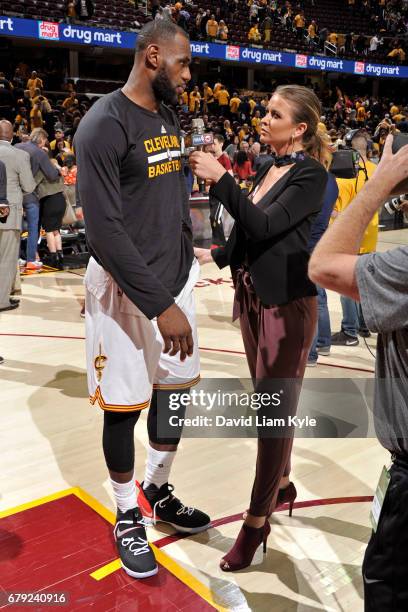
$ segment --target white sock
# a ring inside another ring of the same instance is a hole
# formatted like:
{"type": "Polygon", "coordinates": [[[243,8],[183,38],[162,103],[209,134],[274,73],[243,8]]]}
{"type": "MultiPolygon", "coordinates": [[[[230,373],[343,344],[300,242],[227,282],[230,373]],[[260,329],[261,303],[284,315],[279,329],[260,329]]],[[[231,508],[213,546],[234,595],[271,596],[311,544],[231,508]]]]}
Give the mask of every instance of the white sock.
{"type": "Polygon", "coordinates": [[[117,506],[121,512],[125,512],[136,507],[137,505],[137,500],[136,487],[134,477],[128,482],[124,483],[120,483],[110,479],[113,491],[117,506]]]}
{"type": "Polygon", "coordinates": [[[172,464],[176,455],[176,451],[159,451],[149,446],[148,451],[143,488],[146,489],[149,484],[154,484],[159,488],[164,484],[168,482],[168,480],[172,464]]]}

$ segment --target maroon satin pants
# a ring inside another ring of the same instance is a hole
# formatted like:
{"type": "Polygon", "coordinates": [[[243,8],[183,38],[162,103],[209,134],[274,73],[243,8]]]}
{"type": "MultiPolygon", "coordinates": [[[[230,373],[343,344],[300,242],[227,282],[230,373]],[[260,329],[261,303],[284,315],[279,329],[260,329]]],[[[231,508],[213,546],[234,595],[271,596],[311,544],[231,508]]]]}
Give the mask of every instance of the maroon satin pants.
{"type": "MultiPolygon", "coordinates": [[[[257,385],[262,385],[262,381],[273,379],[287,380],[286,404],[285,409],[289,415],[295,415],[302,381],[310,348],[314,337],[317,320],[317,297],[300,298],[280,306],[263,306],[255,293],[248,271],[241,270],[237,273],[234,306],[234,319],[239,317],[241,330],[250,373],[257,385]]],[[[293,442],[293,434],[283,438],[264,437],[261,433],[258,438],[258,447],[255,480],[253,486],[249,511],[253,516],[264,516],[270,514],[275,506],[281,478],[289,475],[291,467],[290,459],[293,442]]]]}

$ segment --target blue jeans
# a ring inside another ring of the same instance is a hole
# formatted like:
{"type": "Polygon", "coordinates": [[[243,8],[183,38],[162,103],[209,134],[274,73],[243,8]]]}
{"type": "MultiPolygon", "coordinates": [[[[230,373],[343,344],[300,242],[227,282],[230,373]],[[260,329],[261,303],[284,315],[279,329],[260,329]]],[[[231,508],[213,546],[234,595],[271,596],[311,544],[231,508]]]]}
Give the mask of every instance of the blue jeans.
{"type": "Polygon", "coordinates": [[[343,315],[341,326],[343,332],[351,336],[356,338],[359,330],[366,330],[367,328],[364,319],[360,303],[356,302],[349,297],[341,296],[341,303],[343,315]]]}
{"type": "Polygon", "coordinates": [[[325,289],[317,285],[316,286],[318,294],[318,318],[317,329],[309,354],[308,361],[316,361],[318,357],[317,347],[331,347],[331,332],[330,317],[327,304],[327,295],[325,289]]]}
{"type": "Polygon", "coordinates": [[[28,235],[26,245],[26,258],[27,262],[34,262],[36,259],[37,245],[39,234],[39,204],[34,201],[24,204],[24,210],[25,212],[28,230],[28,235]]]}

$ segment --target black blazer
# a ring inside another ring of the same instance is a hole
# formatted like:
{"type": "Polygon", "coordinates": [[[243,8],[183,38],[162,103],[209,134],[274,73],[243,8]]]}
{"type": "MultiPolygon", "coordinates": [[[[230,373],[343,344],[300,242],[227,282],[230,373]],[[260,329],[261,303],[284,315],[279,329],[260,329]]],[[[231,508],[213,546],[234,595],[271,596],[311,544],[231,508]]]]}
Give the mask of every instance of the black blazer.
{"type": "MultiPolygon", "coordinates": [[[[210,193],[220,201],[235,220],[230,237],[225,247],[220,247],[212,251],[212,256],[220,269],[229,264],[233,275],[244,262],[248,265],[255,291],[264,305],[281,305],[302,297],[316,295],[316,289],[313,283],[309,280],[307,270],[309,255],[307,247],[313,220],[321,209],[327,180],[327,173],[321,164],[309,157],[291,167],[289,171],[280,178],[255,206],[243,193],[231,175],[227,173],[211,188],[210,193]]],[[[264,164],[255,179],[254,186],[259,183],[273,164],[272,162],[264,164]]]]}

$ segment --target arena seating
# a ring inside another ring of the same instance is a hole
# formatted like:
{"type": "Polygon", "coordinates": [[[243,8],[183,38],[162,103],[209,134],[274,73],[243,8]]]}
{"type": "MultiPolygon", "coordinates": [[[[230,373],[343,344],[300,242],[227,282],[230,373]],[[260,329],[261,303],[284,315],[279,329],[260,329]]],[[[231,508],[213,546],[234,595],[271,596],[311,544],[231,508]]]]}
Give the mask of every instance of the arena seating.
{"type": "MultiPolygon", "coordinates": [[[[98,0],[95,4],[95,12],[92,19],[86,21],[86,25],[97,27],[108,28],[119,30],[124,30],[135,29],[135,20],[141,25],[148,19],[145,9],[141,8],[136,9],[128,0],[98,0]]],[[[64,2],[48,2],[45,0],[3,0],[0,4],[0,9],[2,13],[14,15],[32,19],[45,19],[58,22],[64,20],[66,14],[64,2]]]]}
{"type": "MultiPolygon", "coordinates": [[[[346,0],[315,0],[313,4],[309,2],[305,3],[306,24],[315,19],[320,29],[325,27],[331,32],[335,32],[340,35],[351,32],[371,36],[375,30],[368,18],[357,12],[353,12],[349,10],[346,0]]],[[[120,30],[136,30],[151,18],[142,7],[136,8],[127,0],[96,0],[95,5],[95,12],[92,19],[85,22],[90,26],[120,30]]],[[[0,9],[2,13],[18,15],[28,18],[61,21],[65,19],[65,4],[61,2],[48,2],[44,0],[3,0],[0,4],[0,9]]],[[[229,31],[229,42],[248,45],[249,9],[246,0],[240,0],[239,6],[232,16],[225,18],[229,31]]],[[[294,50],[302,53],[311,52],[306,40],[299,40],[294,33],[279,23],[274,25],[271,35],[271,41],[268,45],[262,44],[265,48],[281,50],[294,50]]],[[[219,0],[201,0],[193,8],[189,7],[191,18],[189,25],[190,29],[194,28],[195,17],[199,8],[208,9],[216,15],[219,8],[219,0]]],[[[381,62],[390,62],[386,57],[389,48],[385,47],[370,55],[371,60],[381,62]]],[[[354,52],[344,56],[348,58],[363,59],[367,57],[354,52]]]]}
{"type": "MultiPolygon", "coordinates": [[[[312,6],[310,2],[305,3],[305,15],[307,25],[315,18],[319,29],[326,28],[330,31],[339,34],[353,33],[366,35],[371,37],[376,30],[370,24],[369,20],[357,12],[353,13],[349,10],[346,0],[315,0],[312,6]]],[[[272,49],[293,50],[300,52],[310,52],[310,48],[305,39],[300,41],[294,32],[289,30],[283,25],[279,23],[274,25],[271,35],[271,42],[266,45],[261,43],[259,46],[272,49]]],[[[249,8],[246,1],[241,0],[239,8],[230,19],[225,19],[229,29],[229,40],[234,43],[248,45],[249,15],[249,8]]],[[[219,3],[215,0],[202,0],[199,4],[200,8],[208,9],[215,14],[219,3]]],[[[374,54],[370,54],[370,59],[381,62],[385,60],[387,53],[380,50],[374,54]]],[[[343,56],[347,58],[364,58],[365,56],[354,53],[343,56]]],[[[192,12],[194,19],[197,12],[198,6],[192,12]]]]}

